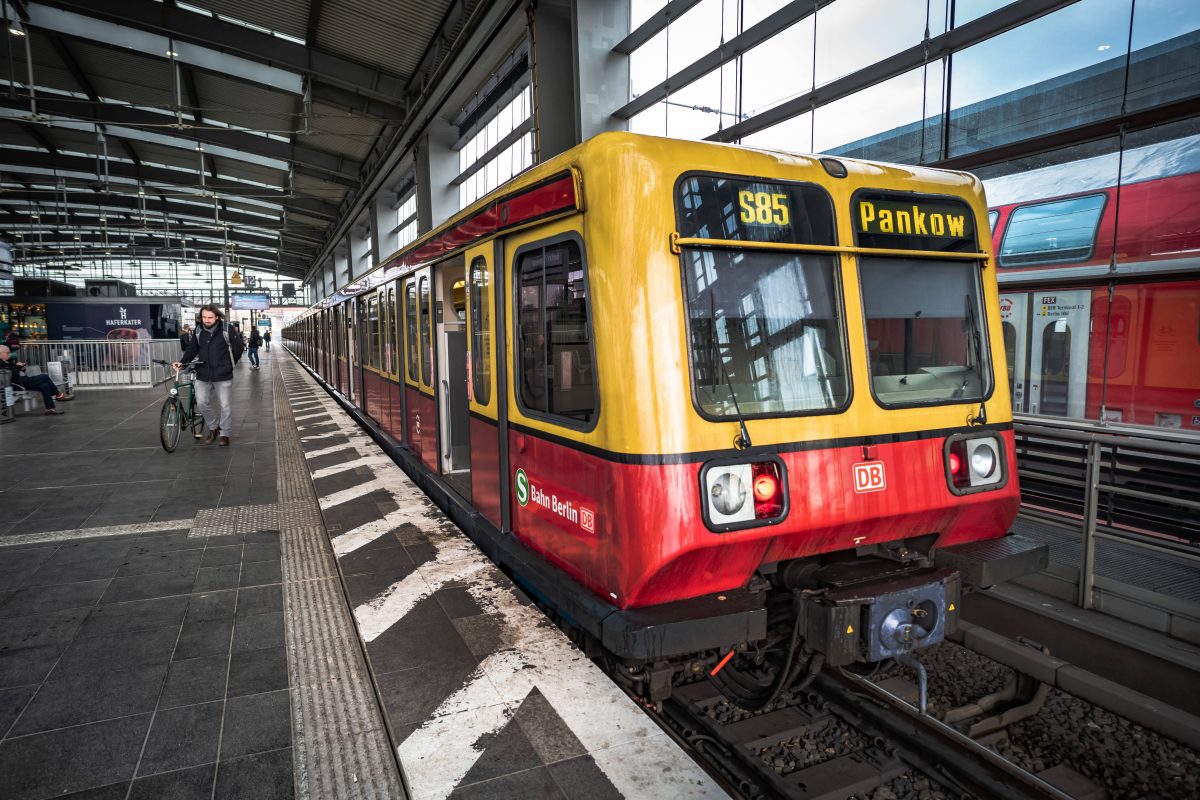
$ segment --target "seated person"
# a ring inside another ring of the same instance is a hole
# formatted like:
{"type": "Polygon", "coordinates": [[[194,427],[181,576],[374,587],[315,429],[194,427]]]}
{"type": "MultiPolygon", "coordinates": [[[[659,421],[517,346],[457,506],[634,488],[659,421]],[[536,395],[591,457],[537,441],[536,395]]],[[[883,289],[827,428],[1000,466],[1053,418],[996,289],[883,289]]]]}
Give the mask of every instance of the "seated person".
{"type": "Polygon", "coordinates": [[[55,400],[69,400],[67,396],[59,392],[52,380],[46,375],[20,376],[26,364],[11,358],[11,349],[6,345],[0,345],[0,370],[7,370],[11,372],[12,384],[28,390],[40,391],[43,397],[46,415],[60,415],[65,413],[55,407],[55,400]]]}

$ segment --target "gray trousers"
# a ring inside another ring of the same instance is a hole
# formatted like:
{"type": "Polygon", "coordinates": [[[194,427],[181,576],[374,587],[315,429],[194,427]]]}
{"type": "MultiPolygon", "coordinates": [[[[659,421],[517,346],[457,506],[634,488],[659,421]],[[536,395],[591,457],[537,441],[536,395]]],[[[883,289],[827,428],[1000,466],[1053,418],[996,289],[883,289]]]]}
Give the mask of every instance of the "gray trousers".
{"type": "Polygon", "coordinates": [[[229,436],[232,432],[232,425],[231,392],[232,380],[209,382],[197,380],[194,385],[198,410],[203,416],[210,431],[219,426],[221,435],[229,436]],[[217,409],[213,409],[213,397],[215,393],[217,409]]]}

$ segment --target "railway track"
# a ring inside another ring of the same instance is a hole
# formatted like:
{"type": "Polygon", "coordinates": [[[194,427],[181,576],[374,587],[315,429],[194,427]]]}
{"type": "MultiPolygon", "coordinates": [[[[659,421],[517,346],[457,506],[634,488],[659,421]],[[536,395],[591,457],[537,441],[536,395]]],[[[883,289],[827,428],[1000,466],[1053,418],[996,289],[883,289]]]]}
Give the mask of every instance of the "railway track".
{"type": "Polygon", "coordinates": [[[713,714],[725,698],[707,680],[678,688],[661,712],[666,723],[723,777],[737,794],[751,800],[830,800],[865,795],[912,770],[921,774],[955,797],[999,797],[1035,800],[1069,800],[1069,796],[965,735],[927,715],[867,679],[839,669],[827,669],[802,696],[756,716],[713,714]],[[780,764],[780,759],[763,756],[787,742],[813,753],[813,763],[780,764]]]}

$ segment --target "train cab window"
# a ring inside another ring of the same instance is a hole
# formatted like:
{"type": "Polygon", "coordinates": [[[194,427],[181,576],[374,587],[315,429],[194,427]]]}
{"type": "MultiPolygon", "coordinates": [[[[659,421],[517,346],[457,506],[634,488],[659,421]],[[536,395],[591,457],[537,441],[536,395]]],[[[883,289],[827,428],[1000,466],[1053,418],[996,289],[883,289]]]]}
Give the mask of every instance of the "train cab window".
{"type": "Polygon", "coordinates": [[[418,381],[418,360],[419,354],[417,300],[417,286],[415,280],[408,280],[405,285],[405,329],[407,378],[414,383],[418,381]]]}
{"type": "Polygon", "coordinates": [[[517,288],[517,369],[520,404],[524,410],[562,418],[577,426],[587,426],[595,421],[598,403],[586,278],[580,245],[574,238],[526,249],[518,253],[516,264],[517,288]]]}
{"type": "Polygon", "coordinates": [[[1000,267],[1024,267],[1085,261],[1091,256],[1106,197],[1101,194],[1022,206],[1014,210],[1009,217],[999,252],[1000,267]]]}
{"type": "Polygon", "coordinates": [[[487,261],[481,256],[473,259],[470,270],[470,304],[471,344],[470,348],[472,395],[477,404],[485,406],[490,403],[490,361],[491,357],[490,326],[490,308],[491,302],[487,261]]]}
{"type": "Polygon", "coordinates": [[[419,329],[421,382],[424,386],[432,386],[432,347],[430,331],[432,325],[429,280],[426,275],[419,279],[418,293],[419,297],[419,329]]]}
{"type": "Polygon", "coordinates": [[[982,293],[977,262],[955,262],[910,258],[865,257],[860,258],[860,281],[866,321],[872,392],[884,407],[978,401],[990,393],[990,371],[981,302],[982,293]]]}
{"type": "Polygon", "coordinates": [[[745,178],[697,174],[683,177],[677,185],[677,217],[680,236],[727,241],[727,248],[685,247],[682,252],[683,278],[687,303],[694,402],[702,415],[711,419],[820,413],[844,408],[850,394],[836,256],[733,248],[733,241],[835,245],[833,205],[826,191],[814,185],[770,182],[745,178]]]}
{"type": "Polygon", "coordinates": [[[1000,212],[996,210],[990,210],[988,214],[989,226],[992,233],[994,235],[1000,212]]]}

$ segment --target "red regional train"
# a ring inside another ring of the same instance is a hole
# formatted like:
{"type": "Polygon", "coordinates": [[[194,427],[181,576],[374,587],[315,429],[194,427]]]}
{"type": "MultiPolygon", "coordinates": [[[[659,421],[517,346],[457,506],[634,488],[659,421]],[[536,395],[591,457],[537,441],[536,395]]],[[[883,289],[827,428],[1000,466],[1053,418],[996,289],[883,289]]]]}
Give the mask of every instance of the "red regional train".
{"type": "Polygon", "coordinates": [[[1019,505],[1009,394],[1005,381],[998,297],[981,183],[965,174],[609,132],[522,173],[305,313],[285,331],[287,345],[476,542],[587,643],[624,662],[618,673],[651,702],[667,696],[677,673],[705,671],[743,706],[760,706],[798,676],[828,664],[877,661],[935,643],[955,627],[962,592],[1044,567],[1046,548],[1007,533],[1019,505]]]}
{"type": "Polygon", "coordinates": [[[1000,302],[1014,412],[1094,419],[1200,431],[1200,135],[1176,140],[1127,149],[1120,157],[1115,153],[1045,167],[986,181],[1001,290],[1000,302]]]}

